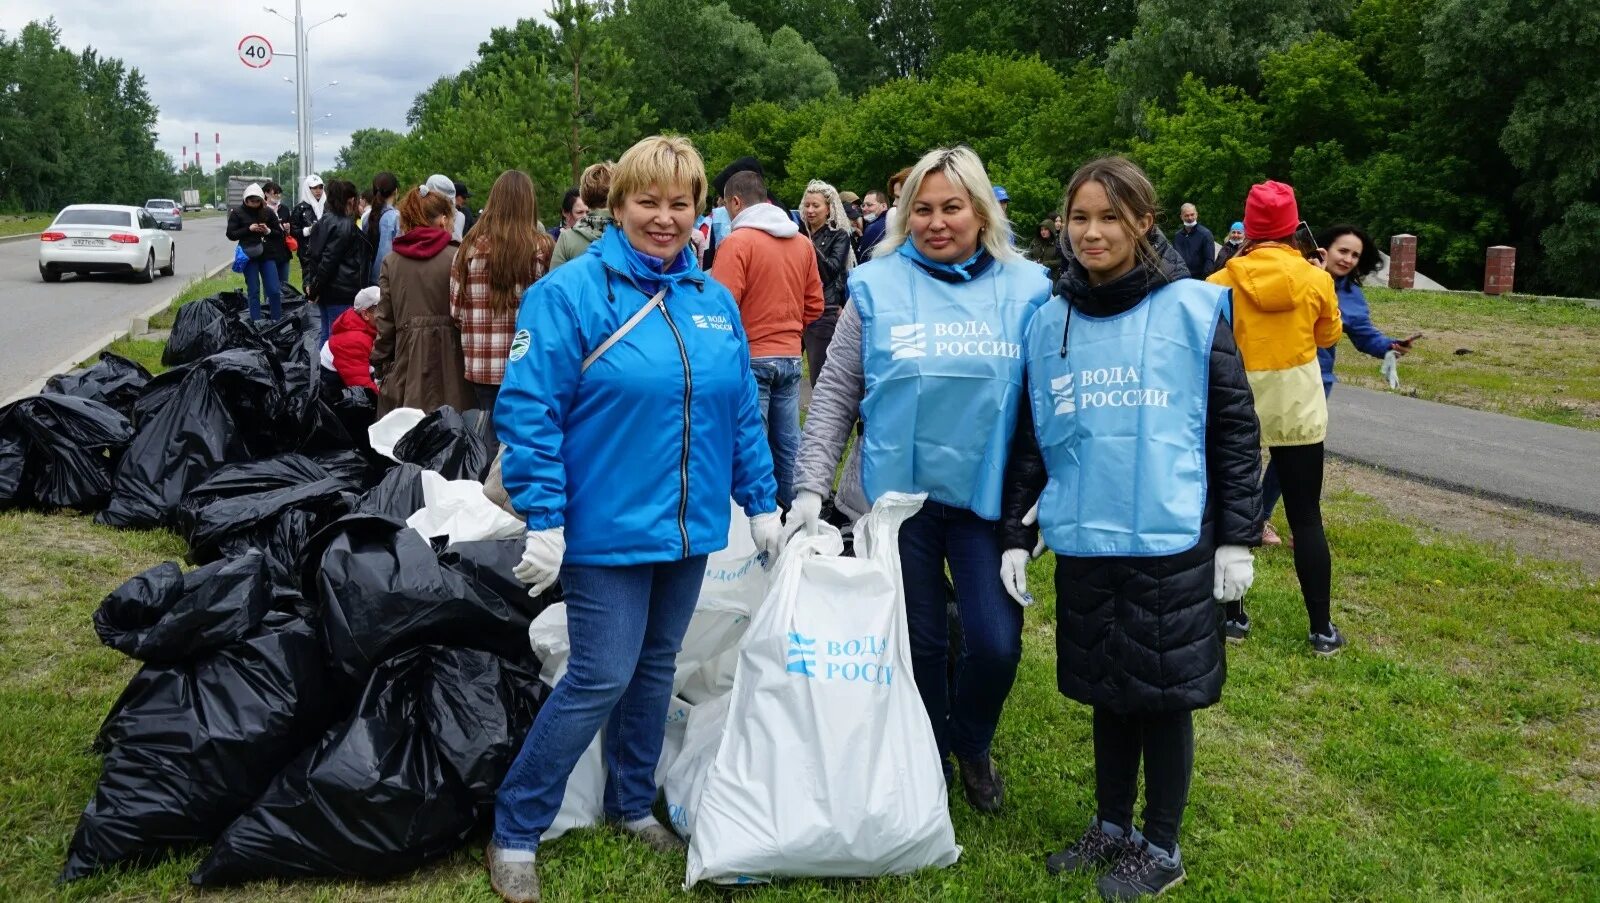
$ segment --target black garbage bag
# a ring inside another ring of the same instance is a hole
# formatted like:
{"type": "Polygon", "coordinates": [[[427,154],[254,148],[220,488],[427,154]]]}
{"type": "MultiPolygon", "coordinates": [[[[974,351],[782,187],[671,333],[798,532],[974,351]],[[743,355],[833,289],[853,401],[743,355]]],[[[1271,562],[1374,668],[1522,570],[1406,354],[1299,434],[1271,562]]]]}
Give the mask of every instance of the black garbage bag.
{"type": "Polygon", "coordinates": [[[197,362],[220,352],[236,349],[262,348],[262,343],[233,308],[231,295],[238,295],[239,311],[244,310],[244,299],[241,293],[234,292],[188,302],[179,308],[162,357],[163,365],[169,367],[197,362]]]}
{"type": "Polygon", "coordinates": [[[25,397],[0,409],[0,507],[74,508],[87,511],[103,508],[111,495],[117,464],[135,435],[125,416],[98,401],[69,395],[49,394],[25,397]]]}
{"type": "Polygon", "coordinates": [[[49,377],[44,392],[86,398],[105,404],[131,419],[134,406],[153,377],[141,364],[107,351],[102,351],[97,363],[87,368],[73,370],[49,377]]]}
{"type": "Polygon", "coordinates": [[[531,657],[526,629],[540,609],[525,593],[509,600],[500,593],[483,591],[483,580],[441,562],[426,539],[399,520],[374,515],[356,514],[340,519],[313,539],[304,556],[301,587],[316,616],[331,667],[343,690],[357,692],[376,664],[406,649],[426,642],[489,650],[515,662],[531,657]]]}
{"type": "Polygon", "coordinates": [[[370,465],[366,456],[360,450],[348,448],[341,450],[333,450],[309,454],[309,458],[324,468],[330,475],[344,479],[353,486],[363,489],[368,487],[367,481],[371,474],[370,465]]]}
{"type": "Polygon", "coordinates": [[[509,608],[528,611],[530,618],[537,618],[547,606],[563,600],[559,582],[535,599],[528,599],[528,585],[515,577],[514,569],[521,560],[525,546],[525,539],[513,539],[458,542],[450,545],[439,556],[441,565],[462,574],[480,597],[496,597],[509,608]]]}
{"type": "Polygon", "coordinates": [[[380,481],[363,495],[352,508],[354,512],[381,515],[403,522],[425,505],[425,497],[421,482],[422,468],[415,464],[399,464],[388,470],[380,481]]]}
{"type": "Polygon", "coordinates": [[[106,597],[92,617],[95,629],[103,644],[133,658],[156,664],[178,663],[232,642],[252,631],[271,607],[266,560],[261,553],[252,552],[236,558],[214,562],[185,574],[175,562],[162,563],[132,578],[106,597]]]}
{"type": "Polygon", "coordinates": [[[96,522],[111,526],[144,528],[176,525],[176,516],[182,499],[222,464],[266,457],[277,451],[281,438],[274,428],[283,408],[282,378],[278,363],[263,351],[235,350],[217,353],[188,368],[176,390],[141,423],[116,472],[111,500],[96,522]]]}
{"type": "Polygon", "coordinates": [[[366,684],[352,715],[285,767],[252,807],[226,828],[190,880],[196,885],[217,886],[268,878],[333,877],[383,879],[410,872],[459,848],[492,815],[495,792],[518,752],[545,693],[535,674],[484,651],[430,645],[412,649],[380,663],[366,684]]]}
{"type": "Polygon", "coordinates": [[[468,479],[482,481],[487,473],[492,457],[485,445],[479,427],[469,423],[452,406],[444,405],[428,415],[400,439],[394,446],[394,457],[401,462],[415,463],[427,470],[433,470],[451,480],[468,479]]]}
{"type": "Polygon", "coordinates": [[[261,795],[276,774],[327,729],[330,719],[324,687],[323,659],[315,632],[301,617],[272,611],[248,634],[207,654],[174,664],[148,664],[134,676],[101,728],[100,747],[105,753],[101,779],[72,839],[60,880],[74,880],[121,861],[146,862],[191,845],[210,842],[261,795]]]}

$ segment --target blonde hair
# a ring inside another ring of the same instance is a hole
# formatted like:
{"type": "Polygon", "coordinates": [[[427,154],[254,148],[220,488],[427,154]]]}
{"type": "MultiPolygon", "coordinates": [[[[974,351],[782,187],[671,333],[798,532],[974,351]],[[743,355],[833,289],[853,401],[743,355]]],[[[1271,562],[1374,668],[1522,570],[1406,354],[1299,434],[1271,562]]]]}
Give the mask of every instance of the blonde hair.
{"type": "MultiPolygon", "coordinates": [[[[804,195],[816,194],[822,198],[828,209],[828,214],[824,226],[845,232],[848,236],[853,231],[853,227],[846,214],[839,193],[831,184],[821,180],[811,180],[806,187],[804,195]]],[[[847,251],[846,270],[852,270],[857,262],[853,247],[847,251]]]]}
{"type": "Polygon", "coordinates": [[[979,245],[998,261],[1010,262],[1022,259],[1012,244],[1011,226],[994,196],[993,186],[981,160],[974,151],[963,145],[932,150],[925,154],[912,169],[905,183],[898,212],[873,256],[887,256],[910,238],[908,225],[912,206],[920,192],[924,180],[930,173],[941,172],[954,185],[966,193],[979,220],[979,245]]]}
{"type": "Polygon", "coordinates": [[[618,210],[630,196],[656,185],[665,190],[675,187],[686,187],[693,197],[696,213],[703,208],[707,190],[707,178],[703,159],[690,141],[682,137],[657,135],[640,140],[623,154],[612,171],[607,206],[614,211],[618,210]]]}

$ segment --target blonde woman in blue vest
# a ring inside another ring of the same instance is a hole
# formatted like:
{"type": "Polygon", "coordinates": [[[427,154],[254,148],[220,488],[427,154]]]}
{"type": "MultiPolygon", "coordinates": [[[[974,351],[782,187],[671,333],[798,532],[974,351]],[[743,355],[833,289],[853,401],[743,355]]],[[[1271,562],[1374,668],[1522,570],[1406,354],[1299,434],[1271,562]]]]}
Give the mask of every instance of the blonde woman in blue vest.
{"type": "Polygon", "coordinates": [[[1259,427],[1243,365],[1231,332],[1228,290],[1193,279],[1154,225],[1156,195],[1146,175],[1127,159],[1112,157],[1087,163],[1070,181],[1064,202],[1069,250],[1053,299],[1033,316],[1025,340],[1027,399],[1014,440],[1005,487],[1002,581],[1014,598],[1027,599],[1026,568],[1039,533],[1055,554],[1058,685],[1064,696],[1092,706],[1097,812],[1082,837],[1046,860],[1049,871],[1098,874],[1101,895],[1117,901],[1158,894],[1184,879],[1177,838],[1194,763],[1192,711],[1218,702],[1225,675],[1222,601],[1239,600],[1254,578],[1250,547],[1259,544],[1259,427]],[[1146,791],[1142,831],[1132,825],[1142,760],[1146,791]]]}
{"type": "Polygon", "coordinates": [[[980,158],[967,147],[932,150],[910,171],[896,218],[870,261],[851,272],[848,295],[809,409],[797,467],[796,496],[785,528],[814,530],[850,433],[859,419],[863,430],[844,472],[834,504],[846,516],[858,518],[885,492],[927,493],[923,508],[900,529],[900,549],[915,680],[933,727],[947,780],[952,778],[951,753],[959,765],[966,798],[978,811],[995,813],[1003,804],[1004,785],[989,751],[1021,654],[1022,606],[1008,598],[996,575],[1002,549],[998,527],[1002,484],[1009,442],[1021,403],[1023,333],[1030,316],[1050,296],[1046,271],[1018,254],[980,158]],[[956,592],[963,642],[954,686],[948,678],[947,564],[956,592]]]}

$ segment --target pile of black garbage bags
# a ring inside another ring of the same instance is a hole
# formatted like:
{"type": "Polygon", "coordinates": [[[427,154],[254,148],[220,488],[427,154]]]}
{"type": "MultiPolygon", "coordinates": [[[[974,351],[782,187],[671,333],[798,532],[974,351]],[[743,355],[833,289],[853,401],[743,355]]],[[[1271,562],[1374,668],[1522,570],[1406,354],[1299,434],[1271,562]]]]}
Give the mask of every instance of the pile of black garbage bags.
{"type": "Polygon", "coordinates": [[[457,849],[492,816],[493,797],[546,693],[527,639],[528,625],[560,592],[533,599],[511,573],[523,547],[517,539],[446,543],[405,526],[424,503],[421,472],[434,468],[450,479],[482,479],[490,464],[479,418],[444,408],[428,416],[394,447],[399,463],[373,453],[366,436],[376,408],[370,393],[321,385],[316,310],[294,298],[276,324],[258,325],[245,318],[243,297],[228,293],[182,307],[162,361],[171,368],[155,378],[132,361],[107,353],[93,367],[52,378],[45,392],[0,408],[0,508],[77,509],[112,527],[172,529],[188,542],[189,572],[169,561],[134,577],[104,599],[92,619],[103,643],[143,663],[102,724],[91,749],[102,758],[102,776],[72,838],[61,880],[72,881],[117,864],[145,863],[208,844],[211,849],[191,879],[205,887],[266,878],[395,876],[457,849]]]}

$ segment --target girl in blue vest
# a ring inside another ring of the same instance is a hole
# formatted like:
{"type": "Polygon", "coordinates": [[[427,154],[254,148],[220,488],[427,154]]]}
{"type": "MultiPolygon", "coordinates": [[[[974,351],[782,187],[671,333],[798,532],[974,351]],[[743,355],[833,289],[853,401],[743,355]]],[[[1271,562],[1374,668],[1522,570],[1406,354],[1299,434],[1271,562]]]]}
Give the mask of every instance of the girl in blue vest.
{"type": "Polygon", "coordinates": [[[1022,612],[995,579],[1001,551],[998,521],[1006,456],[1021,400],[1023,334],[1028,318],[1050,295],[1044,269],[1019,257],[981,161],[969,148],[931,151],[910,171],[901,208],[870,262],[857,268],[809,409],[797,467],[797,494],[785,528],[814,530],[850,433],[860,419],[863,430],[847,464],[835,503],[840,512],[857,519],[885,492],[926,493],[923,508],[901,528],[899,541],[915,680],[931,721],[948,781],[950,752],[956,755],[967,800],[981,812],[998,812],[1005,789],[989,749],[1020,659],[1022,612]],[[954,584],[963,640],[954,687],[948,678],[947,564],[954,584]]]}
{"type": "Polygon", "coordinates": [[[1192,711],[1218,701],[1225,674],[1222,600],[1239,600],[1254,578],[1250,546],[1259,545],[1259,430],[1246,375],[1229,326],[1229,292],[1193,279],[1154,226],[1155,192],[1143,172],[1122,157],[1093,161],[1074,174],[1064,199],[1069,250],[1054,298],[1033,316],[1026,335],[1026,399],[1016,432],[1005,486],[1003,583],[1014,598],[1027,599],[1026,567],[1039,535],[1056,554],[1058,685],[1063,695],[1092,706],[1097,812],[1083,836],[1046,860],[1050,872],[1100,873],[1099,890],[1109,900],[1159,894],[1185,877],[1177,839],[1193,763],[1192,711]],[[1146,802],[1142,832],[1132,825],[1142,760],[1146,802]]]}
{"type": "Polygon", "coordinates": [[[771,461],[738,310],[729,292],[704,274],[687,245],[707,189],[703,161],[686,138],[656,136],[642,140],[620,158],[610,184],[609,205],[615,221],[582,255],[533,284],[523,298],[495,412],[505,489],[528,528],[524,556],[513,572],[536,596],[560,579],[564,591],[571,651],[567,672],[548,696],[497,794],[493,835],[486,854],[492,888],[508,903],[537,903],[541,896],[534,855],[559,810],[570,772],[603,725],[607,775],[604,814],[629,834],[660,852],[683,851],[685,843],[651,814],[657,795],[655,779],[677,655],[699,595],[707,555],[726,546],[731,496],[749,516],[756,547],[776,556],[780,531],[771,461]]]}

